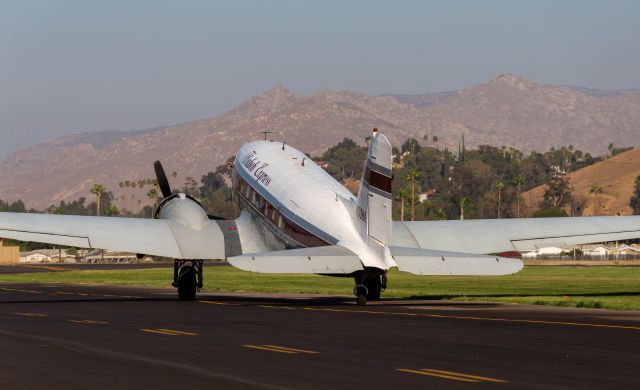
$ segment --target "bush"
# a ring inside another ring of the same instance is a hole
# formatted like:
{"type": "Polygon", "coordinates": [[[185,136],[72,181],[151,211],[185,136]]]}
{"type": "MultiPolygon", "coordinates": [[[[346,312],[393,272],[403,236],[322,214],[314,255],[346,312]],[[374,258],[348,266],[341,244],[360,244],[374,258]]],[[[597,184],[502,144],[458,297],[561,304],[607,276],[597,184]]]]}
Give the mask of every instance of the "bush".
{"type": "Polygon", "coordinates": [[[568,215],[564,209],[560,208],[543,208],[534,212],[533,217],[536,218],[562,217],[568,217],[568,215]]]}

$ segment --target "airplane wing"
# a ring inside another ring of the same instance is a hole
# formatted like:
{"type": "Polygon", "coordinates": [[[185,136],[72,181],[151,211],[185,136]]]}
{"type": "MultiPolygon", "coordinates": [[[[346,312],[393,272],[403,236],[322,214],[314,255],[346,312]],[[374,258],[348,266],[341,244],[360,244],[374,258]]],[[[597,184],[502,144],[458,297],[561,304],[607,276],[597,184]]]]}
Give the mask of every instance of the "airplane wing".
{"type": "Polygon", "coordinates": [[[550,246],[565,247],[582,244],[640,238],[640,216],[619,216],[615,217],[538,218],[446,221],[427,221],[393,222],[391,246],[396,246],[444,251],[465,252],[476,254],[496,253],[506,251],[528,251],[550,246]]]}
{"type": "Polygon", "coordinates": [[[363,266],[358,256],[347,248],[340,246],[324,246],[308,248],[295,249],[248,254],[227,258],[230,264],[242,270],[263,273],[296,273],[319,274],[348,274],[358,271],[363,270],[363,266]]]}
{"type": "Polygon", "coordinates": [[[223,234],[217,223],[209,221],[197,229],[185,225],[176,220],[166,219],[150,219],[39,214],[13,213],[0,213],[0,237],[25,241],[31,241],[84,248],[97,248],[182,259],[225,259],[223,234]]]}
{"type": "Polygon", "coordinates": [[[390,252],[397,264],[399,270],[419,275],[504,275],[516,273],[523,268],[523,262],[519,259],[463,253],[401,247],[390,247],[390,252]]]}

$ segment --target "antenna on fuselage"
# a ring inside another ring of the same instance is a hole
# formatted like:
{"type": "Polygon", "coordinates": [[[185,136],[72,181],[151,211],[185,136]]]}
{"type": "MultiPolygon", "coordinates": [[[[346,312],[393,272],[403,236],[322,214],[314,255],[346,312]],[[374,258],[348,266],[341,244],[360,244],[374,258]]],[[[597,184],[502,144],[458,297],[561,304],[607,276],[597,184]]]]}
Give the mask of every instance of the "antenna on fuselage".
{"type": "Polygon", "coordinates": [[[274,132],[268,131],[261,131],[258,133],[262,133],[264,135],[264,139],[266,142],[267,138],[267,134],[270,134],[274,132]]]}
{"type": "Polygon", "coordinates": [[[285,150],[285,146],[286,142],[283,142],[282,146],[282,150],[285,150]]]}

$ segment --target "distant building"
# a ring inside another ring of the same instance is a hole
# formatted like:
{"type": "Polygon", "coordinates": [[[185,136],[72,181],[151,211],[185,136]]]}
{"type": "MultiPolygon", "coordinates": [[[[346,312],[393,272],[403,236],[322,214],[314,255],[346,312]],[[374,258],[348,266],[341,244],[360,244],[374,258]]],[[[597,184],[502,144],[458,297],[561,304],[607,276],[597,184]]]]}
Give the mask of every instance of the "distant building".
{"type": "Polygon", "coordinates": [[[556,247],[546,247],[538,249],[537,254],[539,256],[556,256],[561,255],[564,253],[568,252],[568,251],[562,248],[556,247]]]}
{"type": "Polygon", "coordinates": [[[25,252],[21,252],[19,256],[19,262],[22,263],[76,263],[77,261],[75,256],[70,254],[64,249],[39,249],[33,251],[25,252]]]}
{"type": "Polygon", "coordinates": [[[26,252],[20,252],[20,263],[51,263],[52,261],[53,252],[58,252],[56,251],[44,249],[37,250],[26,252]]]}
{"type": "Polygon", "coordinates": [[[315,160],[314,163],[324,169],[326,169],[328,166],[329,165],[326,161],[322,160],[315,160]]]}
{"type": "Polygon", "coordinates": [[[0,239],[0,263],[19,263],[19,247],[15,246],[4,246],[3,240],[0,239]]]}
{"type": "Polygon", "coordinates": [[[436,190],[434,189],[429,189],[419,194],[419,201],[422,202],[429,200],[436,192],[436,190]]]}
{"type": "Polygon", "coordinates": [[[592,248],[586,249],[582,252],[586,255],[589,256],[607,256],[609,253],[611,249],[608,247],[603,245],[599,245],[592,248]]]}

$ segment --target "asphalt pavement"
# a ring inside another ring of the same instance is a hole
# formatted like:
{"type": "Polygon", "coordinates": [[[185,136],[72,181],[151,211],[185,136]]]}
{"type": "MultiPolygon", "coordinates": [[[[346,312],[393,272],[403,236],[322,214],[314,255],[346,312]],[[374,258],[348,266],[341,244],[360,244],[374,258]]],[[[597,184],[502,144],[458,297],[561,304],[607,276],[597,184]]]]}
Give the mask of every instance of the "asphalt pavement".
{"type": "Polygon", "coordinates": [[[480,388],[587,389],[640,388],[640,313],[633,312],[503,304],[413,300],[383,300],[358,308],[350,297],[202,292],[196,302],[179,302],[173,289],[48,284],[0,283],[0,389],[147,389],[205,388],[213,389],[469,389],[480,388]]]}

